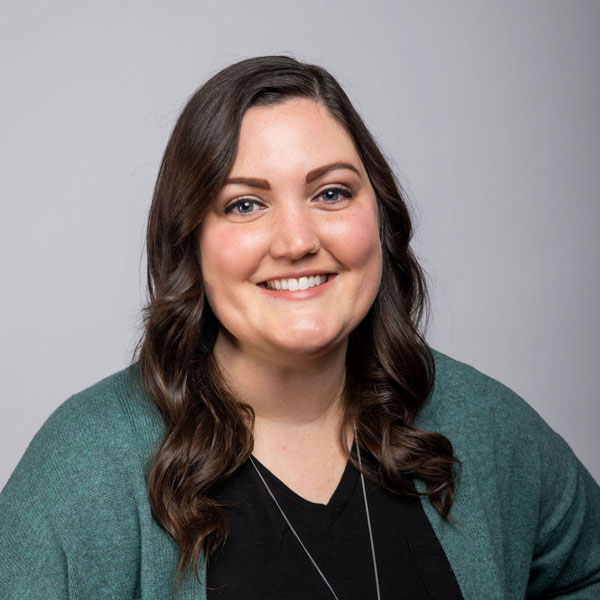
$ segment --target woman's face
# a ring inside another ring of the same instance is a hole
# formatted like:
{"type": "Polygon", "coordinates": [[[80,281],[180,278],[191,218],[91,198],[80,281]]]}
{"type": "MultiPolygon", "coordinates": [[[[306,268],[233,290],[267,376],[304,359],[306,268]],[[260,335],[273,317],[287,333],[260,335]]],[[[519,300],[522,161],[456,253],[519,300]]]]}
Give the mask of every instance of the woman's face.
{"type": "Polygon", "coordinates": [[[363,165],[348,134],[323,106],[309,99],[292,99],[272,106],[250,108],[243,117],[237,155],[228,179],[199,229],[202,273],[209,302],[216,316],[229,335],[220,334],[218,343],[232,343],[239,351],[284,358],[283,354],[310,354],[345,347],[348,336],[367,313],[377,293],[381,276],[382,253],[378,233],[378,213],[375,194],[363,165]]]}

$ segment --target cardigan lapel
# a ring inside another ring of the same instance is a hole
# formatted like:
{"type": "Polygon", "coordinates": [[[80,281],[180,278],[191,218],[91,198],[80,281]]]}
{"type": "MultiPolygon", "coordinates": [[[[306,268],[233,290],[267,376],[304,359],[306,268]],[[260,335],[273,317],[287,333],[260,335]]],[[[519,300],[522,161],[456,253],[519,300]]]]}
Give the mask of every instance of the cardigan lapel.
{"type": "MultiPolygon", "coordinates": [[[[415,425],[426,430],[442,433],[450,439],[461,462],[455,486],[455,497],[450,516],[457,522],[444,521],[425,495],[420,498],[425,512],[444,550],[453,570],[465,600],[506,600],[495,556],[485,510],[481,502],[477,479],[468,459],[468,447],[460,448],[460,440],[454,439],[450,432],[445,432],[432,407],[433,402],[427,401],[415,420],[415,425]]],[[[414,479],[418,492],[422,492],[427,488],[421,479],[414,479]]]]}

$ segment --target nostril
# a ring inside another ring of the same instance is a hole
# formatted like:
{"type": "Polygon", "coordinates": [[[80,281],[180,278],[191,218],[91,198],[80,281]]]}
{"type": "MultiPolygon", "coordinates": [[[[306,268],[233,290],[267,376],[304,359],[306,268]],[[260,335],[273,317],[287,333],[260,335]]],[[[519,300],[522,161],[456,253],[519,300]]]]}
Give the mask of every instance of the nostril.
{"type": "Polygon", "coordinates": [[[320,248],[320,243],[312,227],[307,227],[305,222],[302,226],[298,222],[291,224],[287,228],[283,227],[279,229],[271,241],[270,250],[270,254],[275,258],[289,258],[295,260],[313,254],[317,254],[320,248]]]}

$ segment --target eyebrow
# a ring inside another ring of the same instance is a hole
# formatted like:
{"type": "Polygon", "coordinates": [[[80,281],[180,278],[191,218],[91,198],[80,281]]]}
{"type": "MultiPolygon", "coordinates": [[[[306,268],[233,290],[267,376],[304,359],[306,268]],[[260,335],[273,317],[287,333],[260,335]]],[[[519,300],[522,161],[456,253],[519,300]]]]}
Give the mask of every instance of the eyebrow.
{"type": "MultiPolygon", "coordinates": [[[[352,164],[345,162],[335,162],[312,170],[308,173],[305,179],[305,183],[310,183],[329,172],[334,170],[345,169],[351,170],[360,176],[358,169],[352,164]]],[[[269,190],[271,189],[268,181],[264,179],[241,177],[227,178],[223,185],[234,184],[240,184],[262,189],[269,190]]]]}
{"type": "Polygon", "coordinates": [[[263,179],[250,178],[242,177],[236,177],[232,178],[225,179],[224,185],[233,184],[241,184],[246,185],[252,187],[270,190],[270,186],[267,180],[263,179]]]}

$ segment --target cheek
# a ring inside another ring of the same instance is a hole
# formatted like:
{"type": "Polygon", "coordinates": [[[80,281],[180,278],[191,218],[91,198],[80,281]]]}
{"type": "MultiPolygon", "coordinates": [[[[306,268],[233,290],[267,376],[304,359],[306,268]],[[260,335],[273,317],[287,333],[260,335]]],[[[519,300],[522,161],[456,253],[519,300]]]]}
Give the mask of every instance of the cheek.
{"type": "Polygon", "coordinates": [[[241,227],[221,227],[207,223],[201,229],[199,235],[199,242],[201,266],[204,282],[209,295],[221,289],[231,289],[231,284],[241,281],[247,281],[259,264],[264,248],[263,236],[257,231],[253,232],[241,227]]]}
{"type": "Polygon", "coordinates": [[[335,252],[343,263],[349,268],[369,268],[375,271],[372,275],[377,275],[381,268],[381,247],[378,230],[377,216],[375,212],[347,214],[343,219],[334,220],[329,224],[327,232],[335,247],[335,252]]]}

